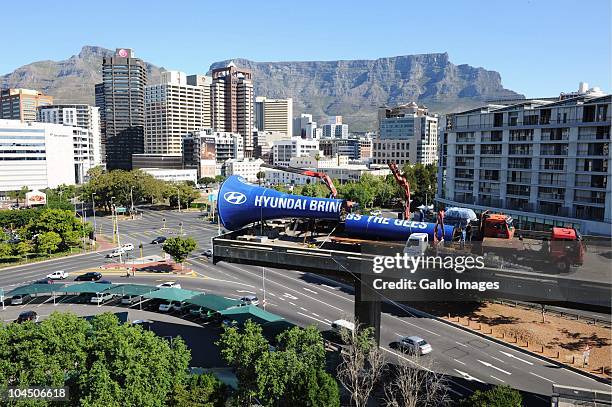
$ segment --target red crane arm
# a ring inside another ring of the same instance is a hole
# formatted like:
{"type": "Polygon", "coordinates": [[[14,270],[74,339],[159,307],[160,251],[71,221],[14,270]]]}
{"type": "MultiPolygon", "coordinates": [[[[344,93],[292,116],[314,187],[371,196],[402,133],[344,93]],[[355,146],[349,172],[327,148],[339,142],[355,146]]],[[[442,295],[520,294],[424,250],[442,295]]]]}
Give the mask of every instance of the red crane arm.
{"type": "Polygon", "coordinates": [[[389,162],[388,165],[396,181],[404,193],[405,205],[404,215],[404,219],[409,220],[410,218],[410,203],[411,201],[410,186],[406,179],[400,172],[395,162],[389,162]]]}
{"type": "Polygon", "coordinates": [[[332,179],[325,173],[304,169],[290,167],[286,167],[267,164],[263,164],[260,166],[267,168],[288,172],[316,178],[320,179],[327,187],[330,191],[331,198],[337,198],[337,190],[333,183],[332,179]]]}

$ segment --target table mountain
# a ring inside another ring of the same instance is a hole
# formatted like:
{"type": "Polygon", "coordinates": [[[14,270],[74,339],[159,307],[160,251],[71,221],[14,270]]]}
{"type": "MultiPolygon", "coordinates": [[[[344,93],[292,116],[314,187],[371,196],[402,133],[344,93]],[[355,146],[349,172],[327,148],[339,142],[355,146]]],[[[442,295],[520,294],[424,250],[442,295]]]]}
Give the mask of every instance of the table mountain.
{"type": "MultiPolygon", "coordinates": [[[[81,103],[94,104],[94,85],[102,80],[101,72],[102,66],[102,57],[107,56],[112,56],[115,52],[105,48],[94,46],[83,46],[79,54],[62,61],[40,61],[23,66],[8,74],[0,76],[0,88],[24,88],[41,90],[46,94],[53,96],[56,103],[81,103]]],[[[158,81],[160,76],[160,68],[147,63],[149,79],[153,81],[158,81]]]]}
{"type": "Polygon", "coordinates": [[[382,58],[374,60],[311,61],[305,62],[256,62],[244,59],[236,59],[217,62],[211,65],[211,69],[226,66],[232,61],[239,67],[247,68],[253,72],[255,94],[276,98],[292,97],[294,101],[294,113],[312,113],[319,121],[330,115],[342,115],[353,130],[373,130],[376,126],[376,108],[385,105],[396,105],[413,101],[424,104],[437,112],[448,112],[476,106],[489,99],[520,98],[524,96],[502,87],[500,73],[466,65],[456,65],[451,62],[447,53],[436,53],[382,58]]]}

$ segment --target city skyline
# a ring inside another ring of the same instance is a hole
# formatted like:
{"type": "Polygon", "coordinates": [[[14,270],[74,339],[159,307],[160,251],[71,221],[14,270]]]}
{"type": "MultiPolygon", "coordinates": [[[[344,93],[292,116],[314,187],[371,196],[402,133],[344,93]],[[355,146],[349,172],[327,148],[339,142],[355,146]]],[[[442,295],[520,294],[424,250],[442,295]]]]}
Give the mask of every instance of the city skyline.
{"type": "MultiPolygon", "coordinates": [[[[257,61],[304,61],[360,59],[371,59],[413,54],[448,52],[451,61],[456,64],[466,64],[500,72],[504,86],[529,97],[555,96],[560,92],[572,91],[579,81],[584,81],[609,93],[611,85],[610,70],[609,2],[599,1],[589,3],[589,10],[577,1],[567,0],[554,4],[528,0],[514,3],[512,8],[475,0],[458,4],[449,2],[436,8],[435,12],[417,4],[406,6],[398,2],[389,3],[383,8],[374,9],[367,3],[329,4],[315,1],[302,8],[275,2],[254,5],[243,2],[232,17],[236,21],[231,32],[223,29],[224,19],[205,18],[215,10],[210,3],[187,2],[181,7],[159,11],[162,3],[153,2],[145,9],[133,4],[120,4],[109,0],[106,7],[117,12],[117,16],[109,21],[107,14],[97,12],[93,5],[73,2],[58,10],[33,9],[28,16],[31,28],[18,42],[4,43],[0,48],[4,55],[11,55],[0,62],[0,74],[6,74],[23,65],[42,60],[64,60],[77,53],[83,45],[96,45],[108,48],[131,47],[137,51],[137,57],[165,68],[192,73],[205,73],[213,62],[235,58],[245,58],[257,61]],[[580,24],[580,36],[563,26],[579,18],[588,19],[588,24],[580,24]],[[333,17],[335,23],[315,31],[309,22],[333,17]],[[53,33],[43,28],[50,19],[59,23],[53,33]],[[433,18],[411,19],[405,16],[431,13],[433,18]],[[602,56],[597,60],[609,63],[593,63],[592,55],[602,56]],[[121,19],[132,20],[132,24],[120,24],[121,19]],[[407,13],[393,13],[399,8],[405,9],[407,13]]],[[[7,15],[16,15],[19,6],[8,4],[3,7],[7,15]]],[[[17,20],[6,21],[8,31],[16,28],[17,20]]]]}

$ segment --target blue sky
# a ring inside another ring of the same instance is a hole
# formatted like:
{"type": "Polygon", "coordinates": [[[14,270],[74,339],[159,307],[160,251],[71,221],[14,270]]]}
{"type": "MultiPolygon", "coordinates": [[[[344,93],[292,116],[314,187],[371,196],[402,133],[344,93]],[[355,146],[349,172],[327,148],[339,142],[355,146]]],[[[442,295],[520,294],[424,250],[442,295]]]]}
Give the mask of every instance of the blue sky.
{"type": "Polygon", "coordinates": [[[103,1],[63,0],[58,2],[3,2],[1,9],[4,40],[0,45],[0,74],[7,73],[24,64],[44,59],[61,60],[79,52],[82,45],[97,45],[109,48],[134,47],[137,56],[158,65],[191,73],[207,71],[211,63],[218,60],[243,57],[259,61],[365,59],[417,53],[448,52],[452,62],[482,67],[500,72],[505,87],[530,96],[550,96],[577,88],[579,81],[584,80],[609,92],[611,87],[611,0],[523,0],[501,1],[488,0],[400,1],[331,0],[323,1],[258,0],[252,1],[141,0],[103,1]]]}

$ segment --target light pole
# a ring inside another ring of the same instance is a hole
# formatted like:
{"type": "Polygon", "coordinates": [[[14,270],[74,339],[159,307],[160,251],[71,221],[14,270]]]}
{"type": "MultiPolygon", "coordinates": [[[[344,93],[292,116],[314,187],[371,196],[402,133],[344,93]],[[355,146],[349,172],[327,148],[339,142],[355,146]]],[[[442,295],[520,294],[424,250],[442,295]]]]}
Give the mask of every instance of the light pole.
{"type": "Polygon", "coordinates": [[[94,244],[95,246],[95,236],[97,224],[96,223],[96,214],[95,201],[94,197],[96,194],[97,193],[93,193],[91,194],[92,200],[93,218],[94,220],[94,233],[93,231],[94,244]]]}
{"type": "Polygon", "coordinates": [[[130,193],[131,205],[130,212],[133,218],[134,207],[133,194],[133,187],[134,186],[130,187],[130,193]]]}
{"type": "Polygon", "coordinates": [[[181,212],[180,194],[180,189],[177,187],[176,186],[177,192],[178,208],[178,212],[181,212]]]}
{"type": "Polygon", "coordinates": [[[116,242],[116,237],[115,233],[116,229],[115,222],[115,216],[114,205],[113,201],[115,197],[114,196],[110,198],[111,206],[111,211],[112,225],[113,231],[112,229],[113,239],[113,244],[117,243],[116,242]]]}
{"type": "Polygon", "coordinates": [[[263,296],[263,307],[265,311],[266,303],[266,298],[265,279],[265,267],[262,266],[262,278],[263,296]]]}

